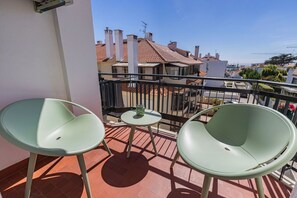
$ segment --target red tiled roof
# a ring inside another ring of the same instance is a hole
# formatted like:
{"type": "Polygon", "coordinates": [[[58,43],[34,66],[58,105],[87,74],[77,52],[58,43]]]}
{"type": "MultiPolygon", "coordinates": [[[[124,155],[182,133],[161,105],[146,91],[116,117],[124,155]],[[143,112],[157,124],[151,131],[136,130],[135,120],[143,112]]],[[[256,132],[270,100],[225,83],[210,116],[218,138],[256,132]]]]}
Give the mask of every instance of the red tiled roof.
{"type": "MultiPolygon", "coordinates": [[[[146,39],[139,39],[138,42],[138,62],[143,63],[163,63],[178,62],[190,65],[196,64],[200,64],[203,63],[199,60],[196,60],[191,57],[185,57],[178,53],[171,50],[166,46],[160,45],[150,41],[146,39]]],[[[97,61],[99,62],[103,62],[107,61],[106,56],[105,44],[97,44],[96,47],[97,61]]],[[[123,46],[123,58],[122,62],[128,62],[127,47],[127,42],[124,41],[123,46]]],[[[114,48],[113,53],[114,51],[113,58],[115,55],[115,45],[113,45],[114,48]]]]}
{"type": "Polygon", "coordinates": [[[178,48],[176,48],[175,51],[180,54],[184,56],[188,56],[190,53],[190,51],[185,50],[178,48]]]}
{"type": "Polygon", "coordinates": [[[189,57],[185,57],[178,53],[179,52],[173,51],[166,46],[161,45],[154,43],[150,41],[148,41],[154,48],[163,58],[166,62],[177,62],[184,63],[190,65],[197,64],[201,64],[202,62],[198,60],[195,60],[189,57]]]}

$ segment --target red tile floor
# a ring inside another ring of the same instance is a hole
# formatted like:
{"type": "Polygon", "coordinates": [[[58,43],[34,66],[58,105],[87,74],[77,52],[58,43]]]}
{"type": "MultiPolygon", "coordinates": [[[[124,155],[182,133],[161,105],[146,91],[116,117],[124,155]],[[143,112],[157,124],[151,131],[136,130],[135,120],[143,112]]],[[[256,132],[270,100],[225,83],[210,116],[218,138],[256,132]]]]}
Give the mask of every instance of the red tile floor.
{"type": "MultiPolygon", "coordinates": [[[[92,191],[93,197],[110,198],[138,197],[149,198],[159,198],[200,197],[203,175],[189,168],[180,158],[171,171],[170,164],[176,152],[176,146],[175,139],[156,133],[155,140],[159,154],[156,158],[154,154],[149,135],[147,131],[137,130],[134,137],[132,150],[130,159],[127,159],[125,151],[130,129],[126,127],[110,128],[106,127],[106,140],[114,156],[108,156],[102,145],[84,155],[92,191]]],[[[86,194],[81,177],[79,167],[75,157],[61,157],[53,160],[44,166],[38,167],[34,174],[31,197],[69,197],[73,198],[80,197],[86,197],[86,194]]],[[[256,186],[254,180],[239,180],[225,181],[215,179],[210,190],[209,197],[217,198],[230,197],[238,198],[243,197],[247,198],[249,197],[253,198],[257,197],[256,186]]],[[[0,180],[0,188],[3,198],[15,198],[24,196],[25,182],[26,171],[21,171],[10,177],[0,180]]],[[[290,189],[271,176],[266,176],[263,180],[266,197],[276,198],[285,197],[289,197],[291,189],[290,189]]]]}

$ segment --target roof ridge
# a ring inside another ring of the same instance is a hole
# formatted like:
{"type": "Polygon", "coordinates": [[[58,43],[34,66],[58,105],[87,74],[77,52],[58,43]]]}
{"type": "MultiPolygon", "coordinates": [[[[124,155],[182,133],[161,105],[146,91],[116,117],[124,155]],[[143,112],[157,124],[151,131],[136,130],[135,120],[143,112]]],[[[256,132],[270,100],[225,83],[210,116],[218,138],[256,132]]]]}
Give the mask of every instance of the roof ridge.
{"type": "Polygon", "coordinates": [[[161,58],[164,62],[167,62],[163,56],[161,54],[155,47],[156,46],[153,46],[151,42],[149,40],[145,39],[144,40],[149,43],[149,45],[153,48],[154,52],[155,50],[156,52],[161,58]]]}

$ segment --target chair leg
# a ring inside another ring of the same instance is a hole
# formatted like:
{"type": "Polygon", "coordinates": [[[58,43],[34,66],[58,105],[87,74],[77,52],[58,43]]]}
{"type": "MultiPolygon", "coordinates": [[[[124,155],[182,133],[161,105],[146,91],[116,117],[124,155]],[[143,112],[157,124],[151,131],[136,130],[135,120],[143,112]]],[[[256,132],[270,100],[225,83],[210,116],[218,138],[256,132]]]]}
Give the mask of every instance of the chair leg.
{"type": "Polygon", "coordinates": [[[102,142],[105,149],[108,153],[109,155],[113,155],[112,154],[106,142],[105,141],[104,139],[103,142],[102,142]]]}
{"type": "Polygon", "coordinates": [[[178,150],[171,164],[170,168],[173,168],[174,164],[175,164],[179,157],[180,156],[178,150]]]}
{"type": "Polygon", "coordinates": [[[280,177],[279,175],[279,180],[282,180],[283,175],[286,170],[287,166],[287,164],[283,166],[281,170],[280,177]]]}
{"type": "Polygon", "coordinates": [[[255,178],[256,182],[257,190],[258,190],[258,194],[259,198],[264,198],[265,196],[264,195],[264,191],[262,181],[262,177],[257,177],[259,178],[255,178]]]}
{"type": "Polygon", "coordinates": [[[209,189],[212,178],[212,177],[205,175],[204,178],[202,191],[201,198],[206,198],[208,197],[209,189]]]}
{"type": "Polygon", "coordinates": [[[129,158],[132,144],[133,138],[134,138],[135,126],[131,126],[131,129],[129,137],[129,143],[128,141],[129,144],[127,150],[127,158],[129,158]]]}
{"type": "Polygon", "coordinates": [[[151,126],[148,126],[149,131],[151,139],[151,143],[152,142],[155,153],[155,155],[158,155],[156,147],[154,140],[153,134],[152,131],[151,126]]]}
{"type": "Polygon", "coordinates": [[[80,167],[84,183],[86,189],[87,195],[88,198],[92,198],[91,189],[90,190],[90,185],[87,173],[85,164],[83,154],[78,154],[80,155],[77,155],[78,162],[80,167]]]}
{"type": "Polygon", "coordinates": [[[37,158],[37,154],[33,153],[30,153],[29,163],[27,173],[27,178],[25,190],[25,198],[29,198],[30,197],[32,181],[34,171],[37,158]]]}

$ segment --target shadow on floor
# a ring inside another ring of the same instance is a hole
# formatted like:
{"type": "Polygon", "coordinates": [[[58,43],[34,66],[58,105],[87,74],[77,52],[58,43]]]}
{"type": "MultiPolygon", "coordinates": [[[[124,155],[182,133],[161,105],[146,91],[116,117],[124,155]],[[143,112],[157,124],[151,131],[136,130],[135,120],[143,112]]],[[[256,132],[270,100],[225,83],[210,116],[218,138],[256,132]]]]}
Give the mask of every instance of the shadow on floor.
{"type": "MultiPolygon", "coordinates": [[[[31,197],[65,197],[80,198],[82,194],[84,186],[83,182],[80,175],[75,174],[71,173],[57,173],[53,174],[49,174],[35,179],[33,179],[31,190],[31,197]]],[[[23,197],[25,192],[25,187],[26,183],[25,182],[18,185],[12,187],[2,192],[3,198],[8,198],[12,197],[14,198],[23,197]]]]}
{"type": "Polygon", "coordinates": [[[149,169],[149,165],[148,161],[145,156],[135,152],[131,152],[130,154],[130,158],[126,158],[127,152],[122,152],[124,153],[114,153],[114,155],[107,160],[104,164],[101,172],[103,180],[110,185],[116,187],[126,187],[131,186],[137,183],[143,179],[147,174],[149,169]]]}

